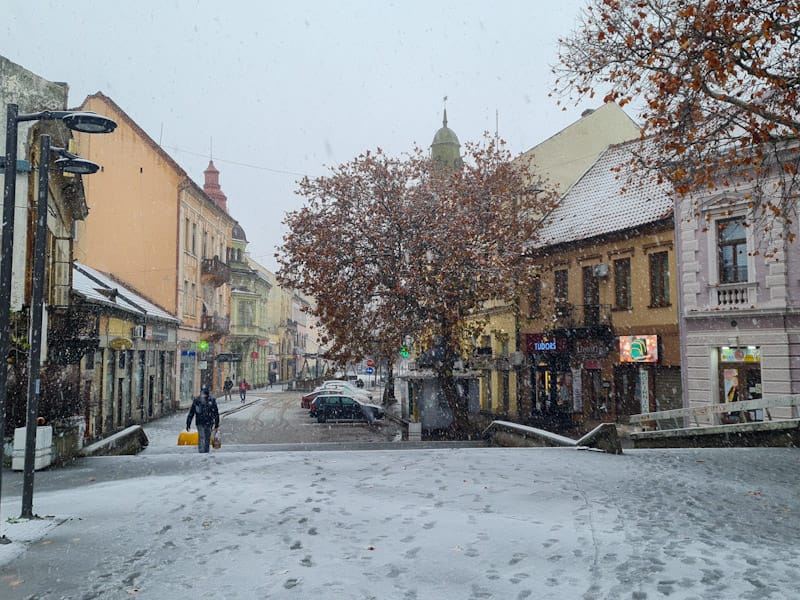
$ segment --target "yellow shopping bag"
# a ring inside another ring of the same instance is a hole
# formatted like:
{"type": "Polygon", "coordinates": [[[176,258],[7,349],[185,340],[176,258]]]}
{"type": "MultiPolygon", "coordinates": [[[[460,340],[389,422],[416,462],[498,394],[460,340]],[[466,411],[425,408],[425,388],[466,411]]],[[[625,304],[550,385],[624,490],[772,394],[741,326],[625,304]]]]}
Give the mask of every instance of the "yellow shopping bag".
{"type": "Polygon", "coordinates": [[[181,431],[178,438],[178,446],[187,445],[198,445],[198,431],[181,431]]]}

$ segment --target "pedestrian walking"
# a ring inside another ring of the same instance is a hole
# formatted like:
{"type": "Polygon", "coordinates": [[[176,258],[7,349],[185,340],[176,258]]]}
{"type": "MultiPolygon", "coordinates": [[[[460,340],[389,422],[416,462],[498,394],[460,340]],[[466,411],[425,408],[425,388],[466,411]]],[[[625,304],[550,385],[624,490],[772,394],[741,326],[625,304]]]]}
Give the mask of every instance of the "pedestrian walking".
{"type": "Polygon", "coordinates": [[[224,401],[230,401],[232,398],[232,393],[233,383],[230,377],[231,376],[227,376],[224,382],[223,387],[224,397],[224,401]]]}
{"type": "Polygon", "coordinates": [[[194,418],[198,433],[198,452],[203,453],[209,453],[210,441],[212,430],[215,432],[219,429],[219,412],[216,400],[210,393],[206,385],[202,386],[200,395],[193,401],[188,414],[186,424],[187,431],[190,430],[192,419],[194,418]]]}
{"type": "Polygon", "coordinates": [[[240,384],[239,387],[239,391],[240,395],[241,403],[244,403],[246,398],[246,394],[248,386],[246,379],[243,379],[240,384]]]}

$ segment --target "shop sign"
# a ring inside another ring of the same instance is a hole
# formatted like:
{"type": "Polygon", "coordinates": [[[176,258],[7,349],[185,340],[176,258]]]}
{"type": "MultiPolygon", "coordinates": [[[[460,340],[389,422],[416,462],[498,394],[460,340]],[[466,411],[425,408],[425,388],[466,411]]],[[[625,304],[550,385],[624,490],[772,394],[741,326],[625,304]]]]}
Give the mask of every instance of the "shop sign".
{"type": "Polygon", "coordinates": [[[259,353],[256,351],[252,351],[250,357],[253,359],[258,359],[259,357],[259,353]]]}
{"type": "Polygon", "coordinates": [[[110,340],[108,344],[109,348],[116,351],[127,350],[131,349],[133,346],[133,342],[129,338],[121,337],[117,337],[110,340]]]}
{"type": "Polygon", "coordinates": [[[259,339],[258,342],[258,346],[261,347],[266,347],[268,344],[269,343],[265,340],[259,339]]]}
{"type": "Polygon", "coordinates": [[[145,339],[155,341],[169,341],[169,329],[164,325],[147,325],[145,328],[145,339]]]}
{"type": "Polygon", "coordinates": [[[641,413],[646,413],[650,411],[649,402],[649,374],[646,367],[640,367],[639,370],[640,394],[640,409],[641,413]]]}
{"type": "Polygon", "coordinates": [[[722,347],[720,350],[720,362],[736,362],[759,363],[761,362],[761,347],[749,346],[747,347],[722,347]]]}
{"type": "Polygon", "coordinates": [[[591,358],[600,359],[606,357],[609,351],[608,346],[600,340],[586,339],[576,339],[575,341],[574,352],[575,356],[581,358],[591,358]]]}
{"type": "Polygon", "coordinates": [[[658,335],[639,335],[637,336],[619,336],[619,360],[623,363],[654,363],[658,362],[658,335]]]}
{"type": "Polygon", "coordinates": [[[222,353],[217,355],[216,360],[219,362],[241,362],[243,356],[239,353],[222,353]]]}
{"type": "Polygon", "coordinates": [[[567,352],[567,339],[562,336],[554,336],[538,333],[526,335],[526,348],[528,353],[542,353],[567,352]]]}

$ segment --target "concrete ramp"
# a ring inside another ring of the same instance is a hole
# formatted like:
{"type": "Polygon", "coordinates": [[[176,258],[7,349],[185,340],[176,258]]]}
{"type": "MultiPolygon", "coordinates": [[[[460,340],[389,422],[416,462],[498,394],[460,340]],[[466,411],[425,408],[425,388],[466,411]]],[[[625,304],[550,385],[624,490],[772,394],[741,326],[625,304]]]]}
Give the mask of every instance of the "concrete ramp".
{"type": "Polygon", "coordinates": [[[80,455],[87,456],[128,455],[137,454],[143,450],[149,443],[147,436],[140,425],[133,425],[108,437],[86,446],[81,450],[80,455]]]}
{"type": "Polygon", "coordinates": [[[615,424],[609,423],[602,424],[577,440],[544,430],[506,421],[493,421],[484,432],[484,436],[488,439],[491,445],[511,447],[581,447],[598,449],[611,454],[622,454],[622,448],[615,424]]]}

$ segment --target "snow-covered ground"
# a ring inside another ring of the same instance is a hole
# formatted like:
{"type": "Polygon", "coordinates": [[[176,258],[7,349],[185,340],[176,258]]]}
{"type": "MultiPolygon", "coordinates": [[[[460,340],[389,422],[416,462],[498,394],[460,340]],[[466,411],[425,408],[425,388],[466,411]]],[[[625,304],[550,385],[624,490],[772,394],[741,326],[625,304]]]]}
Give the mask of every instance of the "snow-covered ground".
{"type": "MultiPolygon", "coordinates": [[[[259,599],[400,599],[405,600],[526,599],[796,599],[800,571],[800,507],[797,501],[798,450],[786,449],[670,450],[628,451],[621,456],[571,449],[466,449],[293,452],[226,452],[224,448],[212,454],[147,452],[139,456],[89,459],[86,464],[132,474],[113,481],[92,482],[35,495],[36,513],[55,517],[44,522],[2,523],[2,531],[15,542],[0,548],[0,599],[38,598],[259,599]]],[[[3,515],[19,514],[19,498],[4,499],[3,515]]]]}

